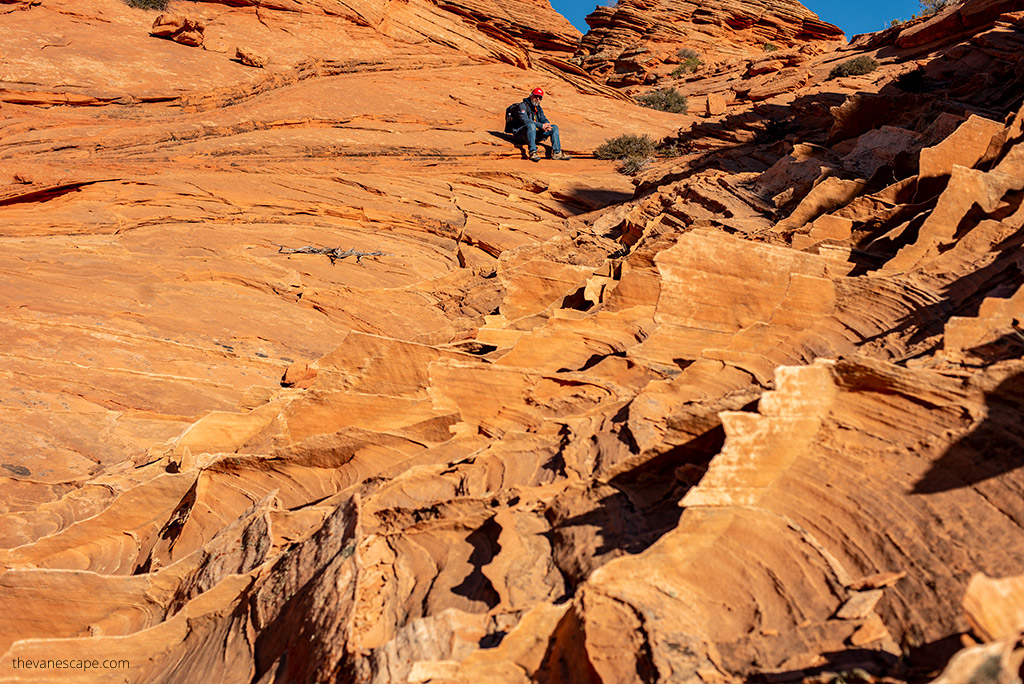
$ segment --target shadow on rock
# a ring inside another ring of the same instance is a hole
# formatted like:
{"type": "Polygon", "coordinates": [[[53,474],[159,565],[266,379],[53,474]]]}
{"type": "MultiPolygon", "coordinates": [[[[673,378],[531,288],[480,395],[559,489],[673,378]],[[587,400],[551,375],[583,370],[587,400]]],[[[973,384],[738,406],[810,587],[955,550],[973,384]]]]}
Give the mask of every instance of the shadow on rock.
{"type": "Polygon", "coordinates": [[[954,634],[932,642],[916,645],[904,644],[902,655],[872,649],[854,648],[821,654],[824,664],[808,669],[754,675],[746,679],[747,684],[782,684],[788,682],[828,682],[832,684],[850,684],[876,682],[878,677],[891,677],[908,682],[931,681],[946,667],[951,659],[963,646],[960,634],[954,634]]]}
{"type": "Polygon", "coordinates": [[[1019,373],[1002,382],[996,389],[986,395],[987,417],[975,430],[955,443],[933,464],[929,470],[913,487],[912,494],[929,494],[953,490],[974,485],[1005,474],[1024,466],[1024,425],[1020,419],[1024,408],[1024,373],[1019,373]]]}
{"type": "Polygon", "coordinates": [[[583,491],[576,490],[557,500],[546,512],[552,527],[551,539],[556,563],[571,586],[577,586],[599,567],[619,556],[641,553],[677,526],[683,510],[677,503],[702,477],[711,458],[720,451],[724,443],[724,430],[719,425],[683,444],[612,477],[607,484],[593,486],[583,491]]]}
{"type": "Polygon", "coordinates": [[[525,150],[525,146],[517,142],[513,135],[499,131],[487,131],[488,134],[509,143],[510,144],[517,147],[522,154],[524,159],[526,157],[525,150]]]}
{"type": "Polygon", "coordinates": [[[469,534],[465,540],[471,545],[473,550],[468,561],[474,568],[463,580],[460,584],[452,588],[453,593],[471,600],[484,602],[490,610],[500,603],[500,597],[488,578],[483,574],[482,569],[492,561],[500,549],[496,541],[502,529],[493,520],[489,520],[483,526],[469,534]]]}
{"type": "Polygon", "coordinates": [[[899,658],[889,653],[870,649],[852,648],[847,650],[824,653],[820,657],[823,664],[812,668],[764,674],[760,673],[750,676],[744,681],[748,684],[780,684],[790,682],[831,682],[853,684],[860,682],[874,682],[876,676],[888,673],[899,666],[899,658]]]}
{"type": "Polygon", "coordinates": [[[628,201],[634,198],[633,193],[610,189],[592,188],[571,188],[559,193],[553,193],[561,205],[581,209],[585,213],[628,201]]]}

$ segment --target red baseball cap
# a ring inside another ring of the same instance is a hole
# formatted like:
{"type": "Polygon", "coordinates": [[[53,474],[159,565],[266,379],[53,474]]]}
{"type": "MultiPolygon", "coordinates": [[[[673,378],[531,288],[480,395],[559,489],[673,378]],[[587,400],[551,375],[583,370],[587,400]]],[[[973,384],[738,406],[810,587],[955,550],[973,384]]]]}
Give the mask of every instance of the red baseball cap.
{"type": "Polygon", "coordinates": [[[535,88],[531,93],[531,95],[538,97],[543,97],[544,95],[544,91],[540,88],[535,88]]]}

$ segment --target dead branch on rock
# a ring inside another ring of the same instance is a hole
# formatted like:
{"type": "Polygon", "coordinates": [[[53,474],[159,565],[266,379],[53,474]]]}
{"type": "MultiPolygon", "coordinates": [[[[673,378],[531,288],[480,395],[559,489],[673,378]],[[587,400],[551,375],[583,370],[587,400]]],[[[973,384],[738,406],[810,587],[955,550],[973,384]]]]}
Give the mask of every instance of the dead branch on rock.
{"type": "Polygon", "coordinates": [[[370,252],[357,250],[353,248],[343,250],[339,247],[333,248],[306,246],[295,249],[290,248],[277,244],[279,248],[279,253],[288,254],[316,254],[328,256],[332,265],[338,260],[348,257],[355,257],[358,265],[362,265],[360,260],[364,257],[396,256],[379,250],[370,252]]]}

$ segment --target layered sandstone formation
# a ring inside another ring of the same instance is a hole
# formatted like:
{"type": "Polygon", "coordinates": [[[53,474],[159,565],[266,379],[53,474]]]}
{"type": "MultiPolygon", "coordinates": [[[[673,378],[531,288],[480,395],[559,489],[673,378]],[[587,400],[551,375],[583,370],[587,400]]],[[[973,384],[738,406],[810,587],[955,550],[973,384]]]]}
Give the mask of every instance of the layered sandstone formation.
{"type": "Polygon", "coordinates": [[[585,19],[591,29],[583,39],[577,59],[589,72],[615,86],[653,84],[677,69],[681,63],[679,50],[688,50],[699,56],[701,72],[709,72],[719,68],[734,72],[737,60],[760,56],[768,51],[796,50],[802,53],[820,53],[844,38],[840,29],[821,20],[796,0],[716,0],[698,3],[687,0],[623,0],[612,6],[599,6],[585,19]]]}
{"type": "MultiPolygon", "coordinates": [[[[800,89],[733,101],[720,117],[680,117],[636,107],[561,60],[548,38],[560,25],[510,28],[497,3],[462,10],[415,4],[173,4],[205,25],[205,50],[148,36],[156,15],[109,0],[0,4],[11,41],[0,67],[0,233],[3,237],[3,471],[0,481],[0,674],[10,680],[54,678],[22,663],[48,659],[129,660],[130,670],[101,674],[133,681],[564,682],[923,679],[948,666],[944,682],[1013,677],[1021,659],[1024,477],[1019,467],[1024,339],[1024,112],[1019,96],[984,75],[1007,60],[1024,18],[1014,3],[970,0],[956,16],[989,16],[965,34],[914,48],[895,45],[900,33],[809,58],[800,89]],[[531,163],[497,135],[503,106],[540,84],[574,161],[531,163]],[[633,183],[585,152],[622,131],[670,138],[678,156],[653,165],[633,183]],[[889,54],[877,74],[825,82],[829,65],[863,51],[889,54]],[[268,57],[262,70],[233,61],[237,45],[268,57]],[[922,89],[896,80],[920,68],[922,89]],[[988,83],[974,95],[956,93],[966,83],[988,83]]],[[[92,682],[97,673],[64,669],[61,679],[92,682]]],[[[721,74],[733,84],[750,78],[742,69],[721,74]]]]}

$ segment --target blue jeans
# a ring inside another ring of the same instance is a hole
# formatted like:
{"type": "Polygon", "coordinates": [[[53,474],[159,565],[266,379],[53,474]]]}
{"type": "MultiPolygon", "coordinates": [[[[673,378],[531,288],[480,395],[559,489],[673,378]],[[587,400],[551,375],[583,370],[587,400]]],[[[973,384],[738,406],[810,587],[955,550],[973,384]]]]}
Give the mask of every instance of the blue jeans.
{"type": "Polygon", "coordinates": [[[550,137],[552,145],[552,153],[557,155],[561,153],[561,149],[559,135],[558,126],[552,124],[551,130],[546,132],[541,128],[542,124],[531,122],[517,131],[514,136],[516,140],[519,144],[527,144],[531,154],[537,151],[537,142],[542,141],[550,137]]]}

